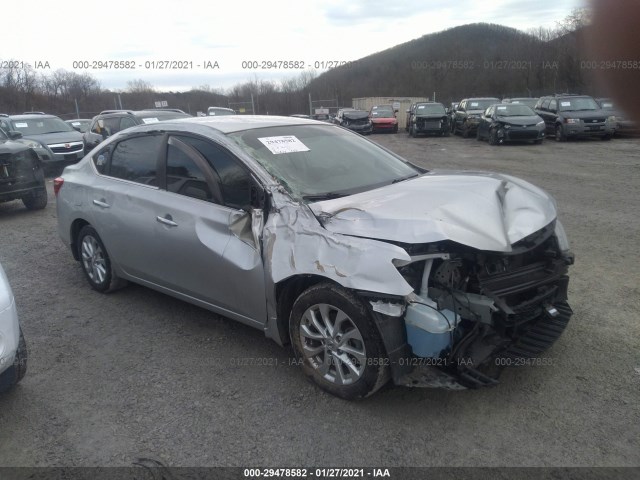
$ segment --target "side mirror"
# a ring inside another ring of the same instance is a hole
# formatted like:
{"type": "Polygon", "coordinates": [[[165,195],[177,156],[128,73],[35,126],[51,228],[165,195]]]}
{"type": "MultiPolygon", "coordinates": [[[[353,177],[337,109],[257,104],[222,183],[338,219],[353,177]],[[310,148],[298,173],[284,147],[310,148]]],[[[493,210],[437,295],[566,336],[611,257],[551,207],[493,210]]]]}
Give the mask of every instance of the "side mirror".
{"type": "Polygon", "coordinates": [[[14,140],[22,138],[23,135],[22,132],[21,132],[13,130],[8,132],[8,135],[10,139],[14,140]]]}

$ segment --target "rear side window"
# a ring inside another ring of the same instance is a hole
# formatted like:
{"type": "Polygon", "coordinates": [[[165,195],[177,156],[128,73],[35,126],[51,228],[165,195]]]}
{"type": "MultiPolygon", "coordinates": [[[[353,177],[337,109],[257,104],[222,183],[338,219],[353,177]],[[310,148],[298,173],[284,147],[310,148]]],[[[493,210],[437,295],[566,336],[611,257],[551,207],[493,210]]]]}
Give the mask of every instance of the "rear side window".
{"type": "Polygon", "coordinates": [[[127,139],[120,142],[116,145],[111,155],[111,160],[108,172],[110,176],[143,184],[157,186],[157,161],[162,143],[162,136],[158,135],[146,135],[127,139]]]}

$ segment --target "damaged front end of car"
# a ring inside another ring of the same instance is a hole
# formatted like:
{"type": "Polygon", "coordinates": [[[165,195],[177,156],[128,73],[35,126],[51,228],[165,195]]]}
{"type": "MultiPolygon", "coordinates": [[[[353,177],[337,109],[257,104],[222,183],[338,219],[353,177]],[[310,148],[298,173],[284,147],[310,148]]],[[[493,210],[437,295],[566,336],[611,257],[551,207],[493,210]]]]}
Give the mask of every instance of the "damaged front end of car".
{"type": "Polygon", "coordinates": [[[502,368],[537,358],[553,344],[563,332],[572,314],[567,300],[568,268],[574,261],[563,227],[558,220],[554,200],[543,191],[514,177],[476,172],[430,173],[413,180],[356,195],[314,203],[304,206],[288,201],[270,215],[264,229],[265,265],[273,284],[266,333],[281,343],[285,343],[286,321],[278,310],[278,285],[292,277],[319,278],[329,280],[356,293],[367,306],[383,342],[392,380],[396,385],[458,389],[496,385],[502,368]]]}
{"type": "Polygon", "coordinates": [[[408,386],[435,386],[453,388],[472,388],[495,385],[504,366],[526,364],[528,360],[537,358],[551,346],[563,332],[572,314],[567,300],[568,268],[574,261],[570,250],[563,250],[559,223],[553,222],[547,226],[513,245],[513,251],[508,253],[484,252],[450,242],[420,246],[414,245],[407,247],[415,261],[398,267],[401,273],[415,291],[407,297],[404,318],[407,341],[413,355],[408,362],[411,368],[394,375],[395,383],[408,386]]]}

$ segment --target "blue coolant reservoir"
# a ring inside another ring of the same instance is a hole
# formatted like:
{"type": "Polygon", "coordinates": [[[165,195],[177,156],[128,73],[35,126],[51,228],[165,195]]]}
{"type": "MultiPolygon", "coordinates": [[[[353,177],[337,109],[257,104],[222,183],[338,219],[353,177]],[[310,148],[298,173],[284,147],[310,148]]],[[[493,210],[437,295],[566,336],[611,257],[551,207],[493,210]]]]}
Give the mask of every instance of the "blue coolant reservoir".
{"type": "Polygon", "coordinates": [[[438,310],[435,302],[428,298],[417,297],[421,303],[412,303],[406,308],[405,321],[407,336],[407,341],[416,356],[423,357],[439,357],[442,351],[451,345],[453,331],[461,318],[449,309],[438,310]]]}

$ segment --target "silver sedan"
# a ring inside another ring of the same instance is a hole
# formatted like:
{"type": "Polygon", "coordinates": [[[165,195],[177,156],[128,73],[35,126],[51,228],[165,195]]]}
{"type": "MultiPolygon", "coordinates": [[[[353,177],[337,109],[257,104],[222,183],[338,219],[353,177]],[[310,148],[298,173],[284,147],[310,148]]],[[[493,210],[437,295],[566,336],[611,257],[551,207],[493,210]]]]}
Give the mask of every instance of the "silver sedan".
{"type": "Polygon", "coordinates": [[[90,286],[100,292],[111,292],[133,281],[260,329],[281,345],[290,344],[303,370],[323,389],[347,399],[363,398],[392,380],[398,385],[463,389],[497,384],[501,369],[517,359],[537,357],[560,336],[572,313],[567,301],[568,267],[574,260],[552,198],[536,186],[510,176],[480,172],[443,172],[423,170],[372,142],[339,126],[293,117],[230,116],[181,119],[131,128],[109,138],[54,181],[60,235],[80,265],[90,286]]]}

